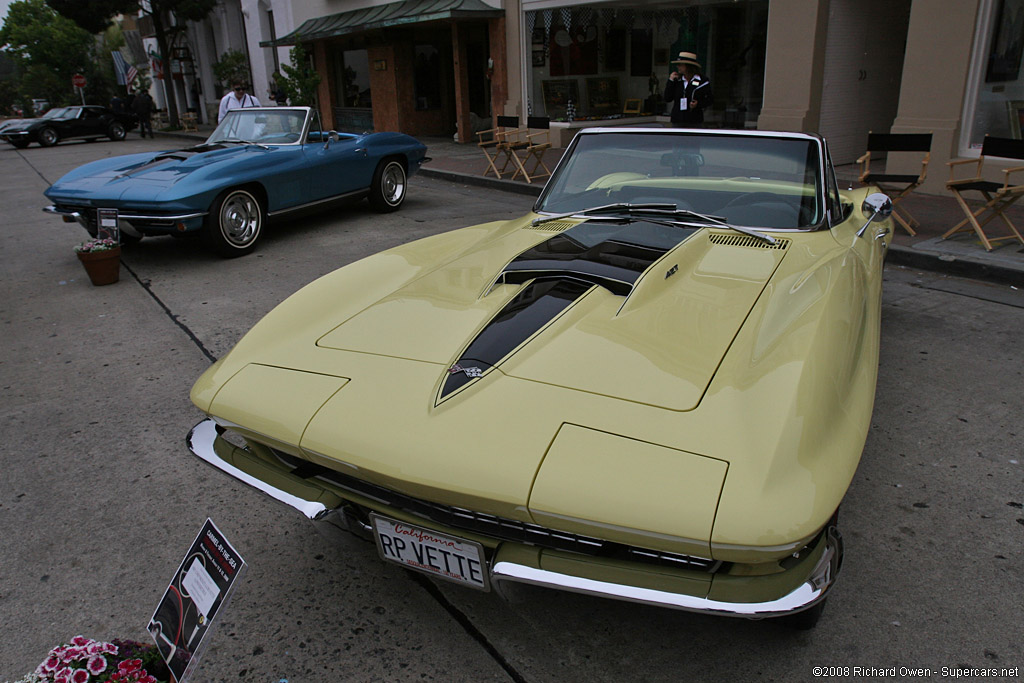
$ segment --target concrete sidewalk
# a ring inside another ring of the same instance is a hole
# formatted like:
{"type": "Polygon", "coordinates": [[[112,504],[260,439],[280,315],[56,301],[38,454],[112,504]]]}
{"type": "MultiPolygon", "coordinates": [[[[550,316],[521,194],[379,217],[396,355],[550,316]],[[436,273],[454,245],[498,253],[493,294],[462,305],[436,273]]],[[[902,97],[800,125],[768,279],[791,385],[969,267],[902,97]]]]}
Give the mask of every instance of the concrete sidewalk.
{"type": "MultiPolygon", "coordinates": [[[[897,224],[896,230],[887,260],[891,263],[958,276],[994,281],[1015,286],[1024,286],[1024,245],[1006,240],[989,253],[972,233],[963,232],[943,241],[940,236],[964,217],[952,195],[927,195],[914,193],[901,204],[921,223],[913,237],[897,224]]],[[[487,162],[481,150],[474,143],[457,143],[447,138],[420,138],[428,147],[427,155],[432,158],[421,170],[422,175],[485,188],[538,196],[544,184],[544,178],[529,184],[522,180],[496,179],[492,173],[484,177],[487,162]]],[[[857,187],[858,166],[848,165],[836,168],[840,188],[857,187]]],[[[163,136],[205,140],[213,130],[213,126],[201,126],[198,132],[157,133],[163,136]]],[[[1007,212],[1018,228],[1024,230],[1024,207],[1014,207],[1007,212]]],[[[553,170],[565,149],[550,149],[543,160],[553,170]]],[[[993,225],[993,234],[1002,234],[1000,225],[993,225]]],[[[933,172],[945,172],[944,168],[933,172]]]]}

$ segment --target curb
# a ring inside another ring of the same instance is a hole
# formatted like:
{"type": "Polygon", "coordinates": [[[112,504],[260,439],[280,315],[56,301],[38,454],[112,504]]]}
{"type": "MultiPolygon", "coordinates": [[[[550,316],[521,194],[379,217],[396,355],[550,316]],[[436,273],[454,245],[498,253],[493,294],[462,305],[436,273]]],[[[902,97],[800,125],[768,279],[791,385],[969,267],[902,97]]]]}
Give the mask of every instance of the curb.
{"type": "Polygon", "coordinates": [[[545,185],[525,184],[513,181],[494,178],[426,167],[421,167],[418,173],[424,176],[472,186],[483,187],[520,194],[538,196],[545,185]]]}
{"type": "Polygon", "coordinates": [[[993,264],[983,263],[950,257],[943,257],[898,245],[891,245],[886,260],[887,264],[894,264],[916,269],[937,272],[952,276],[986,281],[1020,287],[1024,286],[1024,271],[993,264]]]}

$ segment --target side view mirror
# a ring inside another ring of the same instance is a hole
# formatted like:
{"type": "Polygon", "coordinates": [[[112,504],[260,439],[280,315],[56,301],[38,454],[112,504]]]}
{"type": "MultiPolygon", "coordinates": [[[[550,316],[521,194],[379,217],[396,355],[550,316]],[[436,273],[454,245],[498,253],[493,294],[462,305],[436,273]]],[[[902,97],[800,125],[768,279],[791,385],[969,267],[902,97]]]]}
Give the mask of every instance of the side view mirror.
{"type": "Polygon", "coordinates": [[[892,214],[893,208],[892,200],[885,193],[874,193],[865,198],[861,207],[862,215],[868,220],[857,233],[858,237],[862,236],[867,227],[873,222],[877,220],[883,220],[887,218],[892,214]]]}
{"type": "Polygon", "coordinates": [[[331,142],[336,142],[340,140],[339,134],[336,131],[332,130],[329,133],[325,134],[325,141],[323,149],[327,150],[331,142]]]}

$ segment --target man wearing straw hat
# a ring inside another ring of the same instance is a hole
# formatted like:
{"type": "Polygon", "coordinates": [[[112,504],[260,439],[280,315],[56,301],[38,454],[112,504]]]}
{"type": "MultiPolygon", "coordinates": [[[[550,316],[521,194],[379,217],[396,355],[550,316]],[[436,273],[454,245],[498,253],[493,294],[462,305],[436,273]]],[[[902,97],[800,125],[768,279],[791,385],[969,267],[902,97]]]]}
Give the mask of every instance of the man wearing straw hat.
{"type": "Polygon", "coordinates": [[[704,120],[703,110],[713,102],[710,82],[700,74],[701,66],[693,52],[679,52],[679,57],[671,62],[677,67],[669,76],[664,95],[665,102],[672,102],[671,115],[672,126],[702,128],[704,120]]]}

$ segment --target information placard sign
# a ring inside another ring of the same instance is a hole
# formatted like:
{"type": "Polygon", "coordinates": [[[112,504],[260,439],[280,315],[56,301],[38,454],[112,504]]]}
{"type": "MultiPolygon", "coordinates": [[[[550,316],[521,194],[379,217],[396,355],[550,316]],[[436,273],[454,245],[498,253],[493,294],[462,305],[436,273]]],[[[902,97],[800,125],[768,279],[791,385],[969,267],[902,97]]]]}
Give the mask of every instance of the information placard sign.
{"type": "Polygon", "coordinates": [[[214,618],[224,609],[235,586],[247,568],[246,563],[211,520],[207,519],[178,569],[151,619],[148,630],[177,682],[184,683],[192,673],[207,643],[214,618]]]}
{"type": "Polygon", "coordinates": [[[107,209],[101,208],[97,210],[97,237],[100,239],[112,239],[119,243],[119,234],[118,209],[107,209]]]}

